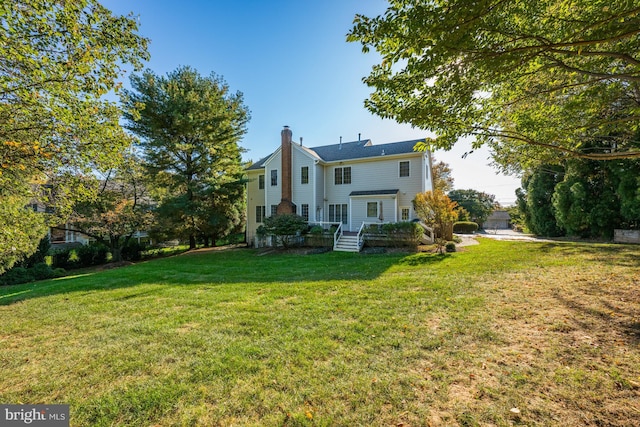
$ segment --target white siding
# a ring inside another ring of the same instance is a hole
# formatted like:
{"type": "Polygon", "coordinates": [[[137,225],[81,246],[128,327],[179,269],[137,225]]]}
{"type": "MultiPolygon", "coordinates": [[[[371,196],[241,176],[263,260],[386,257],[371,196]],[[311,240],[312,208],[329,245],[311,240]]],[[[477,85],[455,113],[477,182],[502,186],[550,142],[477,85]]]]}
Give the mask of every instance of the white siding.
{"type": "MultiPolygon", "coordinates": [[[[247,241],[252,242],[255,235],[255,231],[260,224],[256,224],[256,206],[265,206],[265,190],[259,189],[259,184],[258,180],[259,175],[265,174],[264,168],[261,170],[255,170],[247,171],[247,177],[248,181],[247,186],[247,224],[246,228],[247,234],[247,241]]],[[[265,188],[267,187],[266,176],[265,177],[265,188]]]]}
{"type": "Polygon", "coordinates": [[[316,221],[327,221],[327,217],[326,210],[324,205],[325,191],[325,168],[319,164],[314,165],[314,172],[313,174],[315,182],[314,184],[316,189],[315,198],[316,196],[313,216],[316,221]]]}
{"type": "Polygon", "coordinates": [[[282,179],[281,156],[281,152],[280,149],[265,163],[265,197],[266,215],[267,217],[271,216],[271,205],[277,205],[281,202],[282,194],[282,179]],[[277,186],[271,186],[271,171],[275,169],[278,171],[278,175],[277,186]]]}
{"type": "Polygon", "coordinates": [[[294,146],[292,149],[292,201],[297,207],[297,214],[301,216],[301,204],[309,204],[309,218],[311,221],[315,220],[315,202],[314,193],[315,187],[313,174],[314,166],[314,160],[311,156],[294,146]],[[308,184],[301,184],[301,169],[304,165],[309,168],[309,180],[308,184]]]}
{"type": "Polygon", "coordinates": [[[351,231],[357,231],[363,222],[370,223],[379,223],[396,222],[400,221],[400,212],[397,203],[397,197],[394,195],[377,195],[373,196],[356,196],[351,198],[351,231]],[[375,203],[377,208],[375,217],[367,217],[367,203],[375,203]],[[382,202],[382,220],[380,220],[380,202],[382,202]]]}
{"type": "MultiPolygon", "coordinates": [[[[416,194],[425,191],[428,184],[425,177],[426,173],[425,157],[420,153],[403,156],[390,156],[386,158],[378,157],[361,161],[347,162],[340,164],[330,164],[325,167],[325,179],[326,193],[325,212],[329,204],[350,203],[349,194],[354,191],[388,190],[393,189],[399,189],[397,200],[392,203],[383,203],[385,222],[391,222],[400,218],[399,206],[410,206],[416,194]],[[348,167],[351,166],[351,184],[334,185],[334,171],[336,167],[348,167]],[[399,177],[399,161],[410,161],[410,177],[399,177]]],[[[350,208],[349,228],[354,231],[360,227],[362,220],[366,221],[366,204],[355,203],[350,208]]],[[[410,219],[414,217],[413,209],[410,211],[410,219]]],[[[374,199],[379,201],[380,197],[376,196],[374,199]]]]}
{"type": "MultiPolygon", "coordinates": [[[[292,201],[297,205],[298,213],[301,213],[301,204],[308,204],[310,221],[319,220],[328,221],[328,204],[347,204],[349,213],[347,228],[355,232],[363,222],[372,222],[372,218],[367,218],[367,202],[383,202],[384,222],[401,221],[401,208],[412,206],[412,201],[417,193],[432,190],[432,184],[429,153],[409,153],[404,155],[381,157],[330,163],[316,162],[313,156],[294,145],[292,149],[292,201]],[[351,167],[351,184],[334,185],[335,167],[351,167]],[[358,191],[392,190],[399,189],[397,195],[382,195],[350,197],[351,192],[358,191]],[[399,177],[400,161],[410,161],[410,177],[399,177]],[[309,166],[309,184],[301,184],[301,166],[309,166]]],[[[255,206],[265,206],[265,215],[270,217],[271,207],[281,202],[282,174],[280,149],[266,162],[264,170],[247,172],[250,180],[247,186],[248,195],[247,206],[247,236],[251,239],[258,225],[255,221],[255,206]],[[258,174],[265,174],[265,190],[258,190],[258,174]],[[278,170],[278,186],[271,186],[271,173],[274,169],[278,170]]],[[[410,208],[410,219],[415,219],[415,212],[410,208]]]]}

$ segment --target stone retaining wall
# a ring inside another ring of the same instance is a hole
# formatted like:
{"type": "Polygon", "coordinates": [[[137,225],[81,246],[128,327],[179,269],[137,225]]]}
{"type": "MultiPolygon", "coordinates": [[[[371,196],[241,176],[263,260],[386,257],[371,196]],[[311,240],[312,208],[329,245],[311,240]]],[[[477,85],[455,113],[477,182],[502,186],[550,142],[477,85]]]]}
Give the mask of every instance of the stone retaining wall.
{"type": "Polygon", "coordinates": [[[616,229],[614,232],[614,243],[631,243],[640,244],[640,230],[627,230],[616,229]]]}

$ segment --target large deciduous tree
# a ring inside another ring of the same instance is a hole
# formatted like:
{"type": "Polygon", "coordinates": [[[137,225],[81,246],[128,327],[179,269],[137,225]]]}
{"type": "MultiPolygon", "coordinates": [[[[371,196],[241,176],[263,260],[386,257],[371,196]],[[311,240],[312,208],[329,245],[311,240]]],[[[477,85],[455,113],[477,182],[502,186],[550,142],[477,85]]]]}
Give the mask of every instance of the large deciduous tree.
{"type": "Polygon", "coordinates": [[[219,229],[221,218],[226,216],[230,221],[237,217],[233,212],[225,213],[229,203],[219,203],[221,194],[233,194],[234,203],[244,203],[241,190],[239,198],[237,189],[242,187],[241,174],[242,169],[240,141],[246,130],[249,114],[241,92],[232,93],[223,79],[215,74],[204,77],[191,67],[181,67],[165,76],[159,76],[148,70],[131,78],[132,91],[124,91],[123,102],[127,109],[126,117],[129,129],[140,137],[147,168],[156,185],[165,189],[158,212],[161,217],[161,223],[171,227],[179,237],[188,238],[191,248],[195,247],[197,238],[210,231],[214,225],[219,229]],[[217,217],[212,220],[212,210],[217,210],[217,217]]]}
{"type": "Polygon", "coordinates": [[[475,146],[489,144],[494,150],[497,163],[508,171],[519,171],[544,162],[555,163],[565,158],[615,159],[640,157],[640,14],[637,2],[622,0],[509,0],[443,0],[390,0],[390,6],[384,14],[374,18],[357,15],[347,40],[362,42],[364,52],[374,48],[383,58],[363,81],[375,90],[364,104],[375,114],[435,132],[437,137],[430,142],[434,147],[448,149],[462,137],[473,137],[475,146]],[[584,140],[599,140],[601,147],[585,146],[584,140]]]}
{"type": "Polygon", "coordinates": [[[113,262],[121,261],[122,250],[128,243],[135,233],[147,231],[151,227],[153,220],[152,208],[154,203],[149,196],[145,182],[144,171],[139,159],[134,156],[126,156],[125,161],[117,168],[111,169],[102,178],[94,177],[88,178],[96,189],[97,196],[89,201],[83,201],[76,204],[66,225],[57,227],[71,231],[78,231],[107,245],[110,249],[113,262]]]}
{"type": "MultiPolygon", "coordinates": [[[[120,151],[131,142],[119,125],[120,111],[116,104],[104,99],[103,95],[117,87],[126,63],[137,69],[148,56],[146,49],[148,41],[137,34],[138,24],[132,16],[115,16],[95,0],[57,1],[29,0],[0,1],[0,199],[12,202],[13,207],[3,212],[0,229],[11,227],[15,236],[29,236],[39,231],[34,238],[16,239],[14,255],[21,257],[34,251],[44,232],[44,217],[31,215],[20,207],[36,201],[52,202],[40,188],[54,176],[60,184],[60,177],[70,172],[105,169],[117,161],[120,151]]],[[[54,201],[59,213],[65,212],[85,191],[70,188],[68,184],[57,191],[68,195],[54,201]]],[[[10,265],[16,257],[3,255],[0,264],[10,265]]]]}
{"type": "Polygon", "coordinates": [[[498,206],[498,204],[495,200],[495,196],[487,193],[471,189],[465,190],[453,190],[448,193],[448,197],[453,201],[457,203],[459,207],[464,209],[468,214],[471,220],[476,222],[481,225],[487,218],[498,206]]]}
{"type": "Polygon", "coordinates": [[[452,171],[449,164],[442,161],[436,161],[435,157],[431,159],[434,163],[432,165],[432,171],[433,185],[434,189],[439,190],[446,193],[454,189],[454,179],[452,175],[452,171]]]}

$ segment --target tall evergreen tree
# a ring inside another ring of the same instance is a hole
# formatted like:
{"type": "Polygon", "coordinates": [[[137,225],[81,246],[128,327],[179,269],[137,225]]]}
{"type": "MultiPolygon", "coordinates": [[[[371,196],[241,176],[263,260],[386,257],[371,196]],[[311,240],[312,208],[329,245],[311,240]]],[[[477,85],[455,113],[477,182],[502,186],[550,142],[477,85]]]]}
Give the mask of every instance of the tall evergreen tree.
{"type": "Polygon", "coordinates": [[[219,194],[221,188],[240,184],[241,152],[239,142],[245,133],[250,114],[243,102],[243,96],[241,92],[232,93],[224,80],[215,74],[204,77],[191,67],[181,67],[165,76],[159,76],[148,70],[131,78],[132,91],[124,91],[123,102],[127,110],[125,116],[130,130],[140,137],[149,173],[157,185],[167,189],[158,211],[164,224],[169,225],[182,237],[188,238],[191,249],[196,247],[196,238],[208,232],[207,223],[215,206],[222,208],[223,204],[212,203],[219,194]]]}

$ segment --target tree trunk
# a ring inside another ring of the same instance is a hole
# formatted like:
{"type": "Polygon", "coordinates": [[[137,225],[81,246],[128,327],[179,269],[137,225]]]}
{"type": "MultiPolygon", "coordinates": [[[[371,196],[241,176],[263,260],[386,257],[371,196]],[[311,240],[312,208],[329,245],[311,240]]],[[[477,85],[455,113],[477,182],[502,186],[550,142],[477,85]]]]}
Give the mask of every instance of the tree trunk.
{"type": "Polygon", "coordinates": [[[120,237],[111,236],[110,239],[110,248],[112,256],[111,262],[118,262],[122,261],[122,257],[121,252],[122,247],[119,245],[120,241],[120,237]]]}
{"type": "Polygon", "coordinates": [[[209,236],[205,235],[203,237],[204,242],[204,246],[205,248],[209,248],[210,247],[210,243],[209,236]]]}
{"type": "Polygon", "coordinates": [[[196,247],[196,238],[194,234],[191,234],[189,237],[189,249],[195,249],[196,247]]]}

